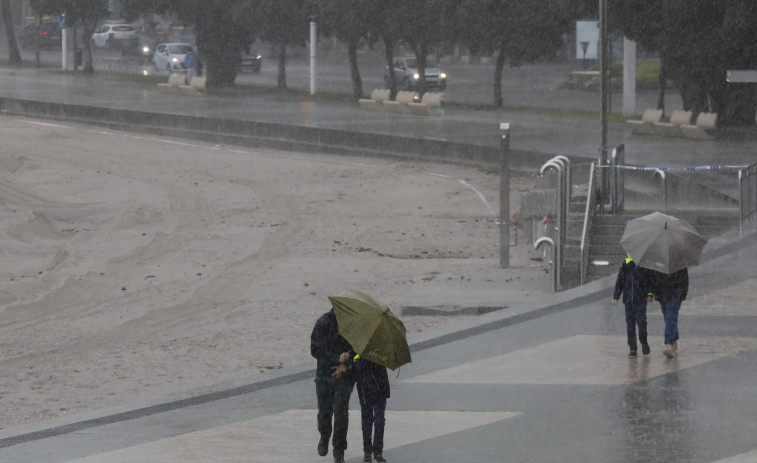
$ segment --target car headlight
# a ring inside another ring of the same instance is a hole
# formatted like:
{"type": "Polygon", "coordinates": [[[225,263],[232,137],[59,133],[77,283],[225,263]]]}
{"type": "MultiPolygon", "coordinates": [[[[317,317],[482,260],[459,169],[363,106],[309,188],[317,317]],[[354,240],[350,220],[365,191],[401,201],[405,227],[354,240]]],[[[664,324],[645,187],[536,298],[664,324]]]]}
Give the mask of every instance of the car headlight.
{"type": "Polygon", "coordinates": [[[144,46],[142,50],[144,52],[142,53],[148,54],[149,52],[150,51],[148,46],[144,46]]]}
{"type": "Polygon", "coordinates": [[[419,73],[415,73],[414,72],[413,77],[415,80],[419,80],[420,79],[420,75],[419,73]]]}
{"type": "Polygon", "coordinates": [[[175,57],[173,57],[171,61],[174,63],[178,63],[179,61],[179,59],[175,57]]]}
{"type": "Polygon", "coordinates": [[[442,72],[441,74],[440,72],[440,78],[442,79],[446,79],[447,77],[446,73],[442,72]]]}

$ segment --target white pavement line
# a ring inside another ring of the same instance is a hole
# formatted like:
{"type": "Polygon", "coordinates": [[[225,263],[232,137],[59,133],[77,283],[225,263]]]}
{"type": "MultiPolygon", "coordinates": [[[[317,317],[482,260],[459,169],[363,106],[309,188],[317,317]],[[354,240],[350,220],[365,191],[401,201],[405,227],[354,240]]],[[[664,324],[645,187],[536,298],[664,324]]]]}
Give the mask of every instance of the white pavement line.
{"type": "MultiPolygon", "coordinates": [[[[232,424],[189,433],[70,461],[68,463],[135,463],[154,462],[169,463],[190,462],[257,463],[278,461],[290,463],[304,463],[324,461],[315,453],[319,436],[316,424],[317,410],[294,409],[280,413],[232,424]]],[[[490,424],[519,415],[515,412],[418,411],[402,411],[386,410],[385,453],[394,448],[490,424]]],[[[348,440],[350,445],[345,454],[346,459],[362,456],[362,439],[359,410],[351,410],[348,440]]]]}
{"type": "MultiPolygon", "coordinates": [[[[754,288],[757,283],[757,279],[750,279],[742,282],[683,301],[681,308],[680,316],[685,317],[691,315],[720,316],[757,316],[757,309],[754,303],[754,288]]],[[[653,304],[658,309],[655,313],[662,314],[659,310],[659,304],[653,304]]]]}
{"type": "Polygon", "coordinates": [[[630,384],[688,368],[743,351],[757,348],[757,338],[685,337],[679,340],[679,350],[676,358],[668,359],[663,356],[663,338],[650,336],[649,341],[652,352],[646,357],[640,353],[637,359],[627,359],[628,349],[625,336],[606,336],[579,335],[562,338],[533,347],[479,360],[407,379],[405,382],[418,383],[512,384],[538,384],[607,385],[630,384]]]}
{"type": "Polygon", "coordinates": [[[724,459],[718,460],[711,463],[753,463],[757,462],[757,450],[753,450],[748,452],[740,454],[724,459]]]}

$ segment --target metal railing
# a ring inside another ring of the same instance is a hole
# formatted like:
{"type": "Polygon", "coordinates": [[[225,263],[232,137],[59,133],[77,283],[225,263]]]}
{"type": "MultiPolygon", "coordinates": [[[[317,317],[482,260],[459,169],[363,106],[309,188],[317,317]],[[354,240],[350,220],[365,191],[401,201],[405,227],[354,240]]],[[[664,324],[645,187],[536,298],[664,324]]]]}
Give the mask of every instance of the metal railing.
{"type": "Polygon", "coordinates": [[[598,167],[596,163],[592,163],[589,173],[589,177],[586,206],[584,216],[580,247],[580,284],[584,285],[588,271],[588,263],[590,239],[590,233],[592,222],[593,214],[596,208],[597,200],[597,183],[595,179],[598,167]]]}
{"type": "Polygon", "coordinates": [[[740,227],[744,227],[744,224],[752,220],[757,213],[757,164],[752,164],[738,171],[739,193],[740,217],[740,227]]]}

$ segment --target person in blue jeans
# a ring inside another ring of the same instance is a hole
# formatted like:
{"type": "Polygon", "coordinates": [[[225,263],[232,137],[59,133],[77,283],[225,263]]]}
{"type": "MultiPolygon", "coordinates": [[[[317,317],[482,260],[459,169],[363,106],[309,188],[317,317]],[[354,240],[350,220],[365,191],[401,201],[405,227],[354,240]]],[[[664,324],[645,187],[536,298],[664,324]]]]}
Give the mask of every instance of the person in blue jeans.
{"type": "Polygon", "coordinates": [[[637,355],[636,329],[638,325],[638,337],[642,347],[642,354],[647,355],[651,352],[647,339],[647,322],[646,315],[647,303],[653,301],[654,272],[636,265],[628,253],[627,257],[619,270],[613,294],[612,304],[617,305],[622,293],[622,300],[625,306],[625,314],[627,330],[627,341],[630,349],[628,357],[634,359],[637,355]]]}
{"type": "Polygon", "coordinates": [[[328,443],[333,431],[333,455],[335,463],[344,463],[344,453],[347,447],[347,435],[349,420],[349,403],[354,384],[353,357],[355,353],[349,343],[339,334],[336,317],[333,308],[318,318],[311,334],[311,355],[318,360],[315,381],[318,410],[317,421],[320,438],[318,445],[318,454],[325,457],[328,453],[328,443]]]}
{"type": "Polygon", "coordinates": [[[372,454],[378,463],[385,463],[383,452],[386,402],[390,395],[390,386],[386,367],[362,358],[357,354],[354,358],[358,393],[361,410],[361,417],[364,457],[363,462],[370,463],[372,454]]]}
{"type": "Polygon", "coordinates": [[[688,270],[685,268],[668,275],[660,272],[655,272],[654,297],[660,304],[665,323],[665,332],[664,336],[665,350],[662,352],[669,358],[673,358],[678,348],[679,331],[678,330],[678,316],[682,301],[686,299],[689,286],[688,270]]]}

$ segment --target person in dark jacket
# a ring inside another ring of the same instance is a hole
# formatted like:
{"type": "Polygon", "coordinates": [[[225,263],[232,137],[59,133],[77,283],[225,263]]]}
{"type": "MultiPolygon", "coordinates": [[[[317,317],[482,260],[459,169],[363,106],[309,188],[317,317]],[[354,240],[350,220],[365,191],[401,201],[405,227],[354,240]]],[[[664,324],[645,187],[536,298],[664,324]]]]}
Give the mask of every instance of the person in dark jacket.
{"type": "Polygon", "coordinates": [[[376,462],[381,463],[387,462],[383,456],[383,441],[385,425],[385,413],[387,400],[390,396],[390,386],[386,367],[361,358],[355,355],[355,365],[358,395],[361,408],[361,417],[364,457],[363,461],[368,463],[372,462],[371,455],[375,457],[376,462]]]}
{"type": "Polygon", "coordinates": [[[669,275],[659,272],[655,272],[655,277],[654,291],[655,299],[660,302],[661,308],[665,323],[665,332],[664,336],[665,350],[662,352],[669,358],[674,357],[675,353],[678,349],[678,342],[679,337],[678,324],[678,316],[682,301],[686,299],[689,286],[688,270],[685,268],[669,275]]]}
{"type": "Polygon", "coordinates": [[[332,416],[333,418],[333,454],[335,463],[344,463],[344,453],[347,447],[347,437],[349,414],[349,403],[354,384],[353,358],[355,354],[351,346],[339,333],[335,314],[333,309],[321,316],[316,322],[311,335],[311,355],[317,359],[317,368],[315,381],[318,409],[317,421],[320,438],[318,445],[318,455],[325,456],[328,452],[328,443],[332,433],[332,416]]]}
{"type": "Polygon", "coordinates": [[[612,304],[616,305],[622,294],[622,300],[625,306],[625,314],[627,329],[627,341],[630,349],[628,357],[633,358],[637,356],[636,328],[638,325],[638,337],[644,355],[648,355],[650,351],[647,339],[647,321],[646,316],[647,302],[652,302],[654,279],[653,271],[637,266],[628,253],[625,262],[620,266],[613,294],[612,304]]]}

